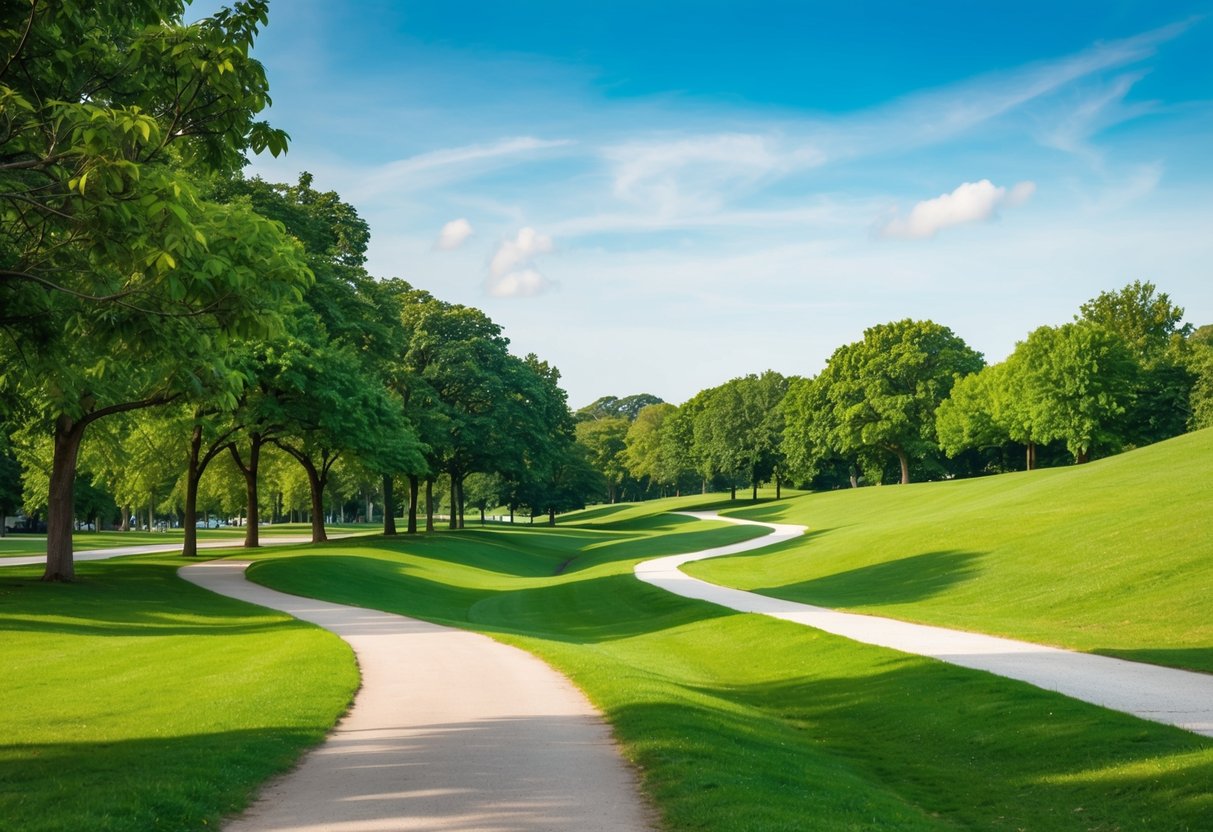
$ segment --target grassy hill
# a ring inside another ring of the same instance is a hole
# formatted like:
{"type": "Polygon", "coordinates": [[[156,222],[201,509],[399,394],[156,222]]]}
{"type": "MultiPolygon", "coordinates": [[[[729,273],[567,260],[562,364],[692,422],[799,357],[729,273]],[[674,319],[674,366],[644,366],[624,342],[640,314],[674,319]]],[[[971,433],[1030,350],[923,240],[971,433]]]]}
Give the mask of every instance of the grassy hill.
{"type": "Polygon", "coordinates": [[[1205,430],[1082,466],[1017,473],[979,479],[829,492],[737,511],[736,516],[809,525],[807,537],[773,551],[692,564],[687,571],[706,580],[798,601],[993,634],[1169,665],[1213,671],[1213,616],[1210,612],[1213,566],[1213,430],[1205,430]]]}

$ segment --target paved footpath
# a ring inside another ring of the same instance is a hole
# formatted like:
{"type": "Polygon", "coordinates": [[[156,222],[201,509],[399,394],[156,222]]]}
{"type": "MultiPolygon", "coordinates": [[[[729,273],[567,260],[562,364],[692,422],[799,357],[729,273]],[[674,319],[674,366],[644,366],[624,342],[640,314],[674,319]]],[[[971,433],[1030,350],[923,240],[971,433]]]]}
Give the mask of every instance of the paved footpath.
{"type": "Polygon", "coordinates": [[[528,653],[476,634],[390,614],[287,595],[245,581],[246,562],[220,560],[182,567],[181,577],[226,596],[282,611],[335,632],[354,648],[363,682],[350,711],[322,746],[307,755],[295,770],[269,785],[246,813],[223,828],[228,832],[390,832],[457,830],[461,832],[641,832],[655,828],[631,772],[619,756],[607,726],[585,697],[565,678],[528,653]]]}
{"type": "Polygon", "coordinates": [[[1213,675],[1166,668],[995,637],[828,609],[719,586],[690,577],[677,568],[684,563],[743,552],[772,545],[801,536],[806,527],[758,522],[720,516],[713,512],[681,512],[699,519],[763,526],[773,530],[771,535],[716,549],[655,559],[638,564],[634,570],[638,579],[685,597],[708,601],[737,611],[757,613],[798,623],[864,643],[882,646],[1008,677],[1088,702],[1213,737],[1213,675]]]}

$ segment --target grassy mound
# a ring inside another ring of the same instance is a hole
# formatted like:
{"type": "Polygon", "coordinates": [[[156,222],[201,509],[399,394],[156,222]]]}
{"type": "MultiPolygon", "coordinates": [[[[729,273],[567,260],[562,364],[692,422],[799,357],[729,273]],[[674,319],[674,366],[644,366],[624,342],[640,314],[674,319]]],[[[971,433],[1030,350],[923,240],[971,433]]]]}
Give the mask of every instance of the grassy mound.
{"type": "MultiPolygon", "coordinates": [[[[652,514],[665,507],[648,504],[585,515],[573,526],[492,528],[389,541],[366,539],[254,564],[249,577],[281,590],[407,614],[474,629],[530,650],[570,676],[608,716],[670,830],[773,832],[780,830],[1120,829],[1199,829],[1213,812],[1213,741],[1073,701],[1026,685],[836,638],[781,621],[740,614],[670,595],[633,579],[633,563],[653,556],[721,545],[753,535],[755,530],[652,514]]],[[[679,507],[695,507],[705,500],[685,497],[679,507]]]]}
{"type": "Polygon", "coordinates": [[[1205,430],[1087,465],[968,480],[830,492],[741,510],[736,516],[809,525],[809,535],[775,550],[692,564],[685,571],[713,582],[795,600],[1186,668],[1213,671],[1213,616],[1208,615],[1208,593],[1213,584],[1213,492],[1207,476],[1213,465],[1213,430],[1205,430]]]}

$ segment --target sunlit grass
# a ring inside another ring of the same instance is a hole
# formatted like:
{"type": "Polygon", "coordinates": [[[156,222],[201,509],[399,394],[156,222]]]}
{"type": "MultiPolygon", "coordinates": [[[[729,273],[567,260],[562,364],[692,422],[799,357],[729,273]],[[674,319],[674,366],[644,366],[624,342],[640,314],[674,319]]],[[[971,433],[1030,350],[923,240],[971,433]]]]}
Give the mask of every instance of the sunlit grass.
{"type": "Polygon", "coordinates": [[[719,583],[790,599],[1200,670],[1213,671],[1213,623],[1208,600],[1213,581],[1213,493],[1207,475],[1213,464],[1213,429],[1085,465],[969,480],[829,492],[738,511],[736,516],[809,525],[810,534],[771,553],[755,553],[688,565],[686,572],[719,583]]]}
{"type": "MultiPolygon", "coordinates": [[[[678,598],[636,581],[630,571],[638,559],[738,541],[754,530],[653,515],[652,503],[588,516],[579,525],[485,530],[390,541],[369,539],[262,561],[249,570],[253,579],[286,591],[382,609],[480,630],[539,654],[574,679],[609,717],[628,757],[635,761],[670,830],[1003,829],[1200,829],[1213,809],[1213,741],[1066,699],[1019,683],[855,643],[783,622],[678,598]]],[[[679,502],[681,508],[701,505],[700,497],[679,502]]]]}
{"type": "Polygon", "coordinates": [[[133,832],[216,828],[221,817],[244,806],[252,790],[270,776],[291,766],[303,749],[321,740],[346,706],[358,682],[351,651],[335,636],[277,613],[222,598],[176,578],[181,559],[161,556],[78,564],[75,584],[43,584],[37,580],[41,567],[5,567],[0,573],[0,681],[0,828],[25,832],[133,832]]]}

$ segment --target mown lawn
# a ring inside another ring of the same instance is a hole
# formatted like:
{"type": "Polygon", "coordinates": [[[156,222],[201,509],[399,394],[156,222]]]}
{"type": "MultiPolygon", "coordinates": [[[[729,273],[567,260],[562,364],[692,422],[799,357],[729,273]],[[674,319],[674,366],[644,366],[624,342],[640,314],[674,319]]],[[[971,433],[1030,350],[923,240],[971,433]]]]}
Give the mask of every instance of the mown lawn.
{"type": "Polygon", "coordinates": [[[0,578],[0,829],[24,832],[124,832],[215,829],[223,816],[243,807],[254,789],[267,778],[290,767],[304,749],[320,741],[349,703],[358,681],[351,651],[335,636],[280,614],[216,596],[175,577],[181,558],[158,556],[79,564],[77,584],[40,584],[41,567],[3,567],[0,578]]]}
{"type": "Polygon", "coordinates": [[[1205,829],[1213,812],[1213,741],[1097,708],[1010,681],[852,642],[779,621],[746,615],[668,595],[633,579],[630,568],[641,558],[736,541],[755,532],[653,513],[666,505],[592,509],[578,524],[551,529],[516,527],[439,534],[416,540],[364,540],[255,563],[252,579],[289,592],[393,611],[479,630],[537,653],[571,677],[606,714],[670,830],[718,831],[944,829],[1120,830],[1205,829]]]}
{"type": "Polygon", "coordinates": [[[959,481],[849,490],[812,495],[736,511],[738,517],[809,525],[809,535],[780,549],[691,564],[685,571],[714,582],[804,602],[987,633],[1179,667],[1213,672],[1213,619],[1208,602],[1213,583],[1213,494],[1208,473],[1213,467],[1213,430],[1206,430],[1086,465],[959,481]]]}

